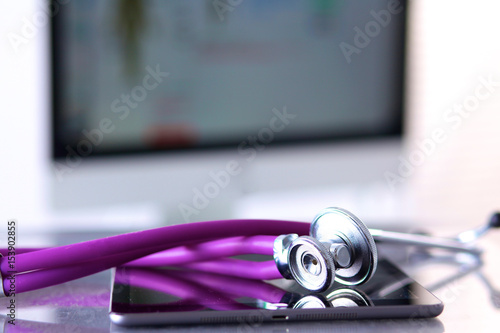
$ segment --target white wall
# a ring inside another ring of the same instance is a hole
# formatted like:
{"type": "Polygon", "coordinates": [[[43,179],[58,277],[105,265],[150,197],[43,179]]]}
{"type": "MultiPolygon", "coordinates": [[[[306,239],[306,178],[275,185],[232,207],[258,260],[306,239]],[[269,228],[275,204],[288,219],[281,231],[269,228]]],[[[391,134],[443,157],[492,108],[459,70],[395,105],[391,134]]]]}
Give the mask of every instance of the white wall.
{"type": "Polygon", "coordinates": [[[2,109],[0,113],[0,222],[10,218],[19,219],[19,228],[22,230],[36,223],[44,223],[46,210],[46,192],[48,148],[48,138],[46,131],[48,119],[47,83],[43,80],[48,61],[46,56],[48,15],[42,11],[39,1],[1,1],[0,7],[0,92],[2,109]]]}
{"type": "Polygon", "coordinates": [[[411,30],[412,45],[410,57],[410,88],[409,115],[406,122],[407,132],[407,151],[404,157],[408,159],[411,153],[415,162],[421,144],[432,137],[433,131],[442,129],[446,134],[446,139],[436,145],[414,169],[406,181],[412,186],[415,202],[415,219],[424,223],[460,224],[475,225],[483,223],[492,211],[500,209],[500,41],[500,21],[498,17],[500,2],[493,0],[470,1],[466,0],[416,0],[410,1],[414,11],[414,19],[411,30]],[[491,77],[499,85],[491,87],[485,86],[481,80],[491,77]],[[465,111],[462,115],[448,111],[456,105],[462,106],[465,111]],[[445,118],[447,114],[456,118],[445,118]]]}

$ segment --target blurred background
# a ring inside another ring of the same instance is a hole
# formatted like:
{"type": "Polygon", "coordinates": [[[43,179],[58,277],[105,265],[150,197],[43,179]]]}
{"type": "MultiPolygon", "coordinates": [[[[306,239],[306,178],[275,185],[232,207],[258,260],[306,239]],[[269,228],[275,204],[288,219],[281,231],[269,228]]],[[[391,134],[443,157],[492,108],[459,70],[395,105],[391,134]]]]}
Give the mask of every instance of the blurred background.
{"type": "Polygon", "coordinates": [[[131,230],[211,219],[242,218],[271,218],[310,221],[319,209],[338,205],[352,211],[369,225],[384,226],[480,225],[492,211],[500,209],[500,67],[500,42],[496,39],[500,26],[495,14],[500,8],[496,1],[391,1],[383,0],[360,2],[335,0],[173,1],[25,1],[1,3],[0,79],[3,110],[0,114],[0,196],[2,220],[18,219],[21,231],[131,230]]]}

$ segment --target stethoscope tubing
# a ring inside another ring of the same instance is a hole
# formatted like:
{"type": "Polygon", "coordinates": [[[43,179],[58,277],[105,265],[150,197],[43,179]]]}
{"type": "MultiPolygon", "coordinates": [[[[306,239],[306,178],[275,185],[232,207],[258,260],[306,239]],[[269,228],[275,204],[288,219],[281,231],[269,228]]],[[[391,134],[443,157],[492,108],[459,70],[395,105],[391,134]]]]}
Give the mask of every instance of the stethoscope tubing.
{"type": "MultiPolygon", "coordinates": [[[[229,262],[219,258],[248,254],[272,255],[272,247],[276,236],[250,236],[246,237],[233,237],[186,246],[180,246],[149,255],[139,259],[127,262],[128,258],[138,256],[135,250],[132,255],[126,253],[114,256],[110,256],[97,262],[89,262],[49,269],[38,270],[16,275],[16,292],[23,292],[53,285],[80,277],[83,272],[97,272],[116,266],[121,262],[126,262],[123,266],[140,267],[171,266],[181,266],[206,272],[219,273],[223,272],[229,276],[247,277],[251,279],[266,280],[280,278],[281,276],[275,265],[274,261],[269,261],[257,263],[241,260],[236,260],[229,262]]],[[[22,249],[26,251],[35,251],[38,249],[22,249]]]]}
{"type": "Polygon", "coordinates": [[[248,297],[272,303],[279,303],[287,293],[286,291],[261,280],[248,279],[197,271],[181,270],[161,270],[149,268],[137,267],[119,268],[115,274],[115,281],[123,284],[157,290],[164,293],[186,298],[196,298],[201,295],[191,294],[192,288],[186,288],[187,286],[180,286],[181,290],[177,290],[178,286],[171,284],[160,283],[148,284],[149,279],[144,279],[144,274],[149,272],[157,274],[156,277],[150,275],[152,281],[162,280],[167,277],[177,279],[186,283],[192,283],[202,287],[206,290],[211,290],[231,298],[248,297]]]}
{"type": "MultiPolygon", "coordinates": [[[[176,265],[181,265],[194,262],[205,261],[225,257],[249,254],[273,255],[273,247],[276,236],[267,236],[252,236],[232,237],[187,245],[180,246],[157,252],[129,262],[123,265],[137,267],[150,267],[176,265]]],[[[22,248],[18,250],[18,254],[39,251],[47,248],[22,248]]],[[[0,253],[7,253],[8,249],[0,249],[0,253]]]]}
{"type": "Polygon", "coordinates": [[[118,273],[115,277],[115,282],[129,284],[136,287],[140,287],[158,291],[169,295],[173,295],[182,299],[187,299],[196,300],[202,306],[216,310],[245,310],[252,309],[252,307],[235,301],[227,295],[220,293],[215,293],[211,292],[204,286],[190,280],[174,275],[164,274],[158,271],[154,271],[142,268],[133,269],[124,280],[118,273]]]}
{"type": "Polygon", "coordinates": [[[252,254],[273,255],[273,247],[276,236],[258,235],[260,236],[249,236],[225,238],[191,245],[192,246],[181,246],[169,249],[126,263],[125,266],[143,267],[181,265],[197,262],[248,254],[252,254]]]}
{"type": "Polygon", "coordinates": [[[268,283],[262,281],[262,279],[256,279],[242,278],[218,274],[195,271],[190,271],[181,270],[168,273],[182,279],[186,279],[222,293],[238,298],[239,297],[248,297],[272,303],[279,303],[287,293],[287,291],[268,283]]]}
{"type": "MultiPolygon", "coordinates": [[[[144,256],[161,250],[183,245],[187,242],[200,242],[222,238],[241,236],[266,235],[279,235],[285,233],[296,233],[300,235],[306,235],[309,231],[309,223],[276,220],[223,220],[219,221],[202,222],[170,226],[119,235],[63,246],[25,253],[16,256],[15,268],[17,272],[26,272],[39,269],[46,269],[60,267],[82,262],[95,261],[111,256],[123,253],[138,253],[144,256]]],[[[1,273],[6,274],[10,270],[8,261],[2,257],[0,267],[1,273]]],[[[135,259],[131,257],[128,261],[135,259]]]]}
{"type": "Polygon", "coordinates": [[[4,286],[9,283],[8,280],[12,275],[16,275],[16,292],[22,292],[57,284],[85,276],[129,262],[156,252],[187,244],[238,236],[279,235],[285,233],[296,233],[305,236],[309,231],[309,223],[276,220],[223,220],[219,221],[202,222],[170,226],[119,235],[85,242],[18,254],[15,259],[15,270],[10,269],[7,258],[1,258],[0,271],[3,277],[4,286]]]}
{"type": "MultiPolygon", "coordinates": [[[[15,290],[19,293],[38,289],[62,283],[105,270],[119,265],[117,263],[126,261],[128,257],[121,255],[116,255],[106,258],[106,261],[80,263],[63,267],[48,269],[43,269],[16,275],[15,290]]],[[[274,261],[252,262],[251,261],[228,258],[219,258],[218,260],[200,261],[196,260],[182,264],[173,264],[163,259],[161,263],[157,262],[157,266],[177,265],[178,266],[203,272],[223,274],[228,276],[241,277],[249,279],[262,280],[268,280],[277,279],[282,277],[278,270],[274,261]]],[[[137,265],[125,263],[123,266],[141,267],[148,267],[141,265],[141,259],[137,259],[137,265]]],[[[8,286],[9,280],[9,276],[4,279],[4,284],[8,286]]],[[[248,252],[240,254],[250,254],[248,252]]]]}
{"type": "Polygon", "coordinates": [[[229,276],[251,279],[262,280],[269,280],[278,279],[283,277],[279,271],[274,261],[269,261],[255,262],[232,258],[221,258],[221,259],[209,261],[197,262],[192,263],[180,266],[183,267],[204,272],[221,274],[229,276]]]}
{"type": "MultiPolygon", "coordinates": [[[[125,264],[138,267],[149,266],[181,266],[202,271],[263,280],[273,279],[281,277],[275,262],[250,262],[226,257],[244,254],[258,254],[273,255],[273,245],[278,235],[289,234],[308,235],[311,223],[276,220],[219,220],[170,226],[108,237],[75,244],[43,249],[16,249],[15,259],[4,249],[8,257],[0,258],[0,280],[3,284],[4,295],[9,295],[10,289],[14,283],[16,293],[32,290],[65,282],[96,273],[100,271],[125,264]],[[15,283],[11,282],[15,276],[15,283]]],[[[455,239],[439,238],[422,235],[399,233],[374,229],[366,230],[378,242],[400,243],[426,247],[429,246],[480,255],[482,251],[472,243],[464,243],[455,239]]],[[[498,212],[490,222],[487,228],[499,226],[498,212]]],[[[330,207],[329,210],[341,211],[349,217],[351,213],[330,207]]]]}

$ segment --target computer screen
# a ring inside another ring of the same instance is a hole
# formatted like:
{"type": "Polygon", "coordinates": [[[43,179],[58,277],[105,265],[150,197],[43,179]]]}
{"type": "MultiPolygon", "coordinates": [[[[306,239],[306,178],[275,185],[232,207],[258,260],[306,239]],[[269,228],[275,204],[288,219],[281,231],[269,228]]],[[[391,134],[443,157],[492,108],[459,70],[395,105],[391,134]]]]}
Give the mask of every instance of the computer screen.
{"type": "Polygon", "coordinates": [[[224,147],[237,147],[241,153],[251,153],[251,148],[270,143],[292,143],[392,136],[402,134],[404,43],[406,6],[404,1],[390,0],[357,1],[345,0],[162,0],[128,1],[75,0],[58,5],[58,14],[52,17],[53,154],[56,159],[75,155],[89,157],[161,151],[195,150],[224,147]]]}

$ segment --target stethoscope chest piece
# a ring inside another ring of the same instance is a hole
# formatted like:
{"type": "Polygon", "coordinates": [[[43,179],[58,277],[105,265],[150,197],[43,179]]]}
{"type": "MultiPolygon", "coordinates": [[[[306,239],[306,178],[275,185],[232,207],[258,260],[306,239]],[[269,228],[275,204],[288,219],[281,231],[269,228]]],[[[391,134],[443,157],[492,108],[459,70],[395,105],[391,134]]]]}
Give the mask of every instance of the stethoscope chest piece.
{"type": "Polygon", "coordinates": [[[294,240],[290,246],[288,254],[289,267],[292,277],[302,286],[311,291],[322,291],[324,287],[332,284],[335,277],[335,265],[333,257],[328,248],[316,239],[308,236],[303,236],[294,240]]]}
{"type": "MultiPolygon", "coordinates": [[[[349,251],[349,263],[341,265],[337,268],[335,280],[346,285],[358,285],[369,280],[376,270],[377,262],[377,250],[375,242],[368,229],[361,220],[344,209],[331,207],[333,208],[327,208],[319,213],[312,222],[310,230],[310,235],[324,244],[329,244],[331,252],[335,254],[335,250],[340,248],[349,251]]],[[[337,263],[341,259],[346,260],[338,255],[337,263]]]]}
{"type": "Polygon", "coordinates": [[[282,274],[288,278],[294,278],[300,285],[309,290],[321,292],[327,290],[332,286],[334,281],[347,285],[356,285],[368,281],[375,272],[377,264],[377,250],[374,240],[366,226],[354,215],[343,209],[332,207],[321,211],[314,219],[310,228],[310,235],[298,237],[293,235],[283,236],[279,247],[275,247],[275,258],[282,274]]]}

